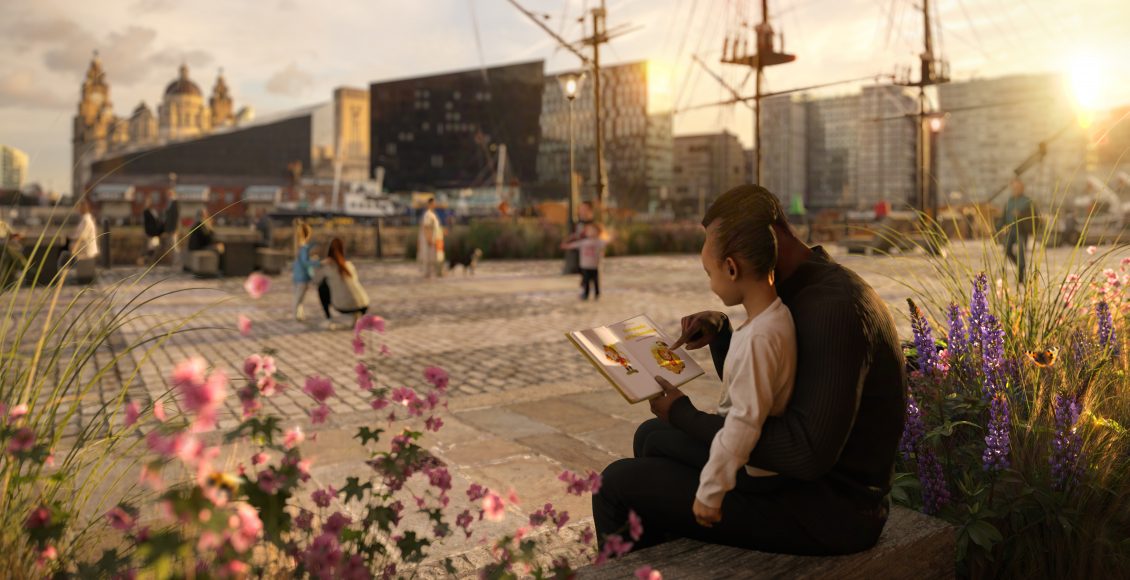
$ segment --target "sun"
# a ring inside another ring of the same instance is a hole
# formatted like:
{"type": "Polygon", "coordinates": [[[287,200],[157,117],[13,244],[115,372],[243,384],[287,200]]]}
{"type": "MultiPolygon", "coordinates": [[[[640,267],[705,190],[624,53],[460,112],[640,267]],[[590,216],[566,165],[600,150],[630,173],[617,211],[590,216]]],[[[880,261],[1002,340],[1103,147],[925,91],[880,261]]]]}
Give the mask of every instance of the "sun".
{"type": "Polygon", "coordinates": [[[1104,67],[1099,57],[1089,51],[1077,55],[1069,61],[1068,66],[1070,87],[1076,110],[1081,123],[1085,126],[1091,124],[1089,120],[1094,118],[1095,113],[1103,104],[1104,93],[1106,88],[1103,75],[1104,67]]]}

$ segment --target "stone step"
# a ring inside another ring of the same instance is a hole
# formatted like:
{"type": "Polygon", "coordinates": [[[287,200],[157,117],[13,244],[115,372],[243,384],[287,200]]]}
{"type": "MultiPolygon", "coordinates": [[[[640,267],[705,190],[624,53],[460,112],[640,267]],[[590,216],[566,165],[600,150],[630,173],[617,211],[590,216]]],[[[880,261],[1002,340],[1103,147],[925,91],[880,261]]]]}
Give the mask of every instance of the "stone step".
{"type": "Polygon", "coordinates": [[[873,580],[877,578],[912,578],[916,580],[948,579],[955,577],[954,558],[956,529],[946,522],[902,507],[894,507],[877,545],[872,549],[852,555],[829,557],[796,556],[752,551],[682,539],[632,553],[599,566],[586,566],[578,571],[577,579],[632,578],[635,570],[645,565],[659,571],[666,578],[835,578],[839,580],[873,580]]]}

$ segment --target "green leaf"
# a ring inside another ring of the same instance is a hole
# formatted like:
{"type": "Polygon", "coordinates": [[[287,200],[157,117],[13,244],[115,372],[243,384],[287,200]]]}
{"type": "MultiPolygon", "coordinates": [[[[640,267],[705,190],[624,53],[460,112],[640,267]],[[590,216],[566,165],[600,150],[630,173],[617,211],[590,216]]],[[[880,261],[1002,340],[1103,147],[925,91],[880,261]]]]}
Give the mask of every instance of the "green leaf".
{"type": "Polygon", "coordinates": [[[984,520],[976,520],[965,527],[971,541],[989,553],[995,544],[1003,541],[1003,537],[997,528],[990,523],[984,520]]]}
{"type": "Polygon", "coordinates": [[[359,500],[363,499],[365,491],[372,490],[373,486],[371,482],[361,484],[358,477],[349,477],[346,479],[347,483],[340,491],[344,493],[343,503],[349,503],[353,497],[359,500]]]}
{"type": "Polygon", "coordinates": [[[379,428],[374,430],[367,427],[361,427],[354,438],[359,438],[363,446],[372,441],[374,442],[379,441],[380,435],[385,431],[379,428]]]}

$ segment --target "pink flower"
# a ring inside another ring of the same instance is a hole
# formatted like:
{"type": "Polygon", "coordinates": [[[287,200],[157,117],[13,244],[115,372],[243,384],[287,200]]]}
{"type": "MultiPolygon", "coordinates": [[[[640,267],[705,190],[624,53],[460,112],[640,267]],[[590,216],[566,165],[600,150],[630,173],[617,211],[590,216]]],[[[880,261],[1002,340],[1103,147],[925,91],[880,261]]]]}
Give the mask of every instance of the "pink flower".
{"type": "Polygon", "coordinates": [[[476,483],[472,483],[466,491],[469,501],[477,501],[486,496],[489,490],[476,483]]]}
{"type": "Polygon", "coordinates": [[[179,385],[183,383],[201,383],[205,382],[205,376],[207,369],[207,365],[203,358],[199,357],[192,357],[176,365],[171,378],[174,385],[179,385]]]}
{"type": "Polygon", "coordinates": [[[167,416],[164,401],[160,400],[153,401],[153,413],[155,418],[159,421],[163,423],[167,420],[167,416]]]}
{"type": "Polygon", "coordinates": [[[449,382],[449,374],[440,367],[430,366],[425,369],[424,373],[425,379],[437,389],[441,390],[445,390],[449,382]]]}
{"type": "Polygon", "coordinates": [[[126,531],[132,528],[135,523],[134,517],[119,505],[114,507],[106,513],[106,517],[112,527],[120,531],[126,531]]]}
{"type": "Polygon", "coordinates": [[[301,510],[298,516],[295,517],[295,524],[298,529],[305,531],[310,531],[312,528],[312,522],[313,516],[312,512],[305,510],[301,510]]]}
{"type": "Polygon", "coordinates": [[[359,319],[355,326],[354,332],[357,336],[363,331],[370,330],[374,330],[382,334],[385,330],[385,323],[384,319],[376,315],[367,315],[359,319]]]}
{"type": "Polygon", "coordinates": [[[640,518],[634,511],[630,510],[629,513],[629,535],[633,540],[638,541],[643,533],[643,526],[640,518]]]}
{"type": "Polygon", "coordinates": [[[244,288],[250,297],[254,299],[258,299],[268,292],[270,288],[271,282],[269,278],[259,273],[252,273],[247,279],[244,284],[244,288]]]}
{"type": "Polygon", "coordinates": [[[159,490],[163,489],[163,481],[158,470],[150,467],[149,465],[142,465],[139,477],[139,482],[144,485],[148,485],[155,490],[159,490]]]}
{"type": "Polygon", "coordinates": [[[36,563],[38,567],[42,567],[46,565],[47,561],[53,561],[57,559],[58,555],[57,549],[52,545],[48,545],[40,552],[36,563]]]}
{"type": "Polygon", "coordinates": [[[323,402],[336,393],[329,378],[317,376],[312,376],[307,378],[305,383],[304,392],[308,394],[320,403],[323,402]]]}
{"type": "Polygon", "coordinates": [[[473,516],[470,514],[469,510],[466,509],[457,516],[455,521],[456,525],[464,530],[466,537],[470,538],[471,534],[470,527],[474,520],[473,516]]]}
{"type": "Polygon", "coordinates": [[[387,356],[391,354],[391,352],[385,344],[382,344],[379,351],[380,355],[385,356],[387,356]]]}
{"type": "Polygon", "coordinates": [[[645,565],[635,570],[634,575],[639,580],[662,580],[662,574],[657,570],[652,569],[649,565],[645,565]]]}
{"type": "Polygon", "coordinates": [[[231,560],[225,564],[219,571],[218,577],[227,578],[245,578],[251,567],[246,563],[239,560],[231,560]]]}
{"type": "Polygon", "coordinates": [[[19,404],[14,406],[10,409],[8,413],[9,419],[13,422],[27,415],[29,411],[29,408],[27,404],[19,404]]]}
{"type": "Polygon", "coordinates": [[[568,483],[566,492],[572,495],[581,495],[585,493],[590,493],[594,494],[598,493],[601,485],[601,477],[599,473],[590,471],[586,477],[580,476],[568,470],[566,470],[559,475],[558,480],[568,483]]]}
{"type": "Polygon", "coordinates": [[[285,433],[284,440],[284,448],[291,449],[300,444],[304,441],[305,437],[300,427],[296,426],[285,433]]]}
{"type": "Polygon", "coordinates": [[[31,511],[25,522],[24,527],[29,530],[44,528],[50,524],[52,515],[50,510],[46,505],[41,505],[31,511]]]}
{"type": "Polygon", "coordinates": [[[267,375],[260,378],[257,383],[257,386],[261,395],[269,397],[281,392],[283,386],[276,381],[272,376],[267,375]]]}
{"type": "Polygon", "coordinates": [[[311,498],[318,507],[328,508],[332,500],[336,495],[336,491],[332,485],[324,489],[315,490],[311,495],[311,498]]]}
{"type": "Polygon", "coordinates": [[[36,436],[33,430],[27,427],[22,427],[15,432],[9,441],[8,448],[8,453],[16,454],[29,451],[34,448],[36,436]]]}
{"type": "Polygon", "coordinates": [[[311,421],[312,424],[321,424],[325,422],[330,412],[330,408],[327,405],[323,404],[310,411],[311,421]]]}
{"type": "Polygon", "coordinates": [[[355,367],[359,387],[363,390],[372,390],[374,386],[373,378],[366,364],[359,361],[355,367]]]}
{"type": "Polygon", "coordinates": [[[269,457],[266,453],[261,451],[253,455],[251,458],[252,465],[256,465],[255,466],[263,464],[269,461],[269,457]]]}
{"type": "Polygon", "coordinates": [[[502,499],[496,494],[492,492],[488,492],[482,500],[481,507],[486,518],[491,521],[500,521],[504,519],[505,511],[505,505],[502,499]]]}
{"type": "Polygon", "coordinates": [[[591,527],[586,527],[582,532],[581,536],[581,540],[583,544],[587,545],[592,543],[595,538],[595,534],[591,527]]]}
{"type": "Polygon", "coordinates": [[[237,323],[240,334],[245,337],[250,335],[252,327],[252,322],[250,318],[245,315],[240,314],[237,318],[237,323]]]}
{"type": "Polygon", "coordinates": [[[1086,251],[1088,255],[1094,255],[1097,251],[1097,247],[1093,245],[1087,247],[1086,251]]]}
{"type": "Polygon", "coordinates": [[[365,343],[358,334],[352,340],[352,345],[355,355],[360,356],[365,353],[365,343]]]}
{"type": "Polygon", "coordinates": [[[371,407],[375,410],[379,410],[383,409],[388,406],[389,403],[387,399],[382,397],[375,399],[371,402],[371,407]]]}
{"type": "Polygon", "coordinates": [[[621,556],[629,552],[633,545],[631,542],[624,542],[622,538],[618,535],[613,534],[606,537],[604,546],[597,558],[594,561],[594,565],[599,565],[605,563],[611,556],[621,556]]]}
{"type": "Polygon", "coordinates": [[[138,403],[135,401],[131,400],[125,405],[124,412],[125,416],[123,421],[125,427],[129,427],[133,425],[137,422],[140,415],[140,409],[138,403]]]}
{"type": "Polygon", "coordinates": [[[425,424],[426,429],[430,431],[437,432],[442,428],[443,422],[441,418],[435,416],[431,416],[426,419],[425,424]]]}
{"type": "Polygon", "coordinates": [[[255,508],[241,503],[236,508],[236,513],[229,518],[229,526],[235,530],[230,539],[232,546],[236,551],[241,553],[245,552],[255,544],[263,529],[263,525],[255,508]]]}
{"type": "Polygon", "coordinates": [[[507,501],[512,504],[517,505],[520,503],[517,494],[512,488],[508,493],[507,497],[507,501]]]}
{"type": "Polygon", "coordinates": [[[339,512],[335,512],[327,519],[322,528],[323,532],[339,537],[343,529],[352,522],[351,518],[339,512]]]}
{"type": "Polygon", "coordinates": [[[281,480],[273,469],[268,468],[259,473],[257,481],[257,486],[263,491],[268,494],[272,494],[276,493],[282,484],[281,480]]]}

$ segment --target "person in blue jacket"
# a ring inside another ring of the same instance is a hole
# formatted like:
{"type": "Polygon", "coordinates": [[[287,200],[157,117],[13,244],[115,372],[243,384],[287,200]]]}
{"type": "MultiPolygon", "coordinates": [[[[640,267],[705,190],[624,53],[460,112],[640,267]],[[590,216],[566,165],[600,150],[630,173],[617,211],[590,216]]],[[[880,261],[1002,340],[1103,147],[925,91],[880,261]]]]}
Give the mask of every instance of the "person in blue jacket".
{"type": "Polygon", "coordinates": [[[315,244],[312,238],[312,227],[307,223],[300,221],[295,224],[295,247],[296,253],[293,265],[294,299],[294,316],[297,321],[305,321],[305,315],[303,302],[307,291],[313,278],[315,269],[320,265],[310,253],[315,244]]]}

